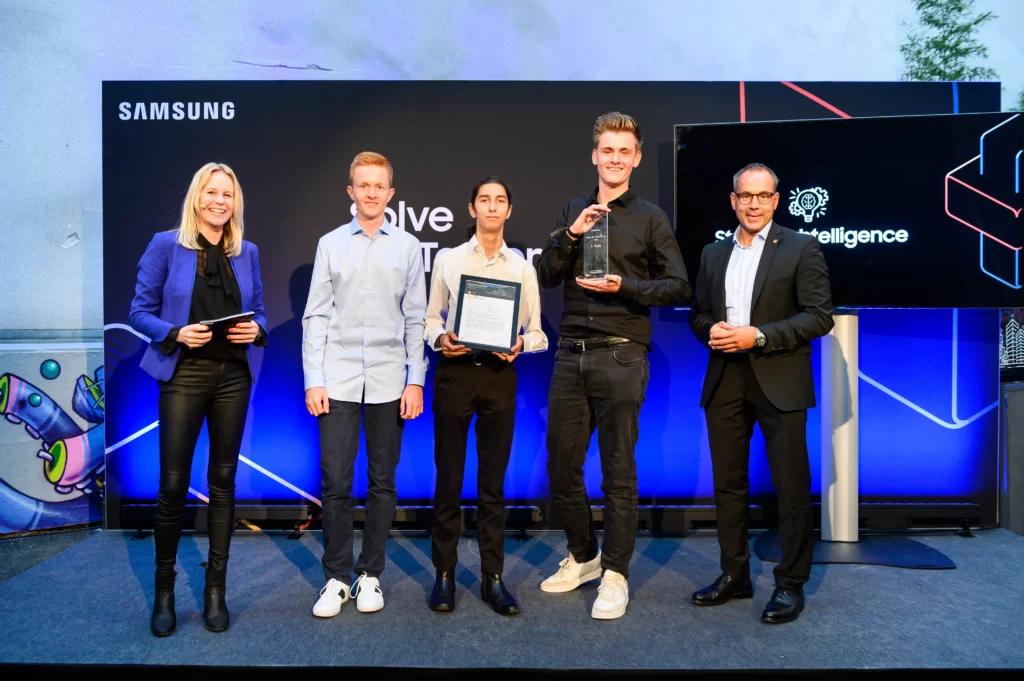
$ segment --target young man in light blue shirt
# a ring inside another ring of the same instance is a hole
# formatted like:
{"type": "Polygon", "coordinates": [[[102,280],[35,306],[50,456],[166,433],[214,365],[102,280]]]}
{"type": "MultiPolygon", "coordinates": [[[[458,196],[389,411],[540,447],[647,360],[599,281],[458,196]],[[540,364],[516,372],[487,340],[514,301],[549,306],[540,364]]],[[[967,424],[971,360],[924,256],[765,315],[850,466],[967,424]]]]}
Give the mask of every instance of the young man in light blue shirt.
{"type": "Polygon", "coordinates": [[[307,410],[319,420],[321,455],[325,585],[312,611],[317,617],[337,616],[343,603],[353,596],[359,612],[376,612],[385,606],[378,578],[385,565],[385,549],[396,507],[395,473],[399,459],[404,421],[421,415],[426,367],[423,344],[426,291],[421,250],[418,240],[386,221],[385,208],[394,194],[392,166],[383,155],[365,151],[356,156],[351,165],[348,192],[356,206],[356,218],[319,239],[309,294],[303,320],[303,365],[307,410]],[[366,435],[369,480],[362,552],[353,566],[352,483],[361,423],[366,435]],[[350,582],[353,568],[359,575],[355,583],[350,582]]]}

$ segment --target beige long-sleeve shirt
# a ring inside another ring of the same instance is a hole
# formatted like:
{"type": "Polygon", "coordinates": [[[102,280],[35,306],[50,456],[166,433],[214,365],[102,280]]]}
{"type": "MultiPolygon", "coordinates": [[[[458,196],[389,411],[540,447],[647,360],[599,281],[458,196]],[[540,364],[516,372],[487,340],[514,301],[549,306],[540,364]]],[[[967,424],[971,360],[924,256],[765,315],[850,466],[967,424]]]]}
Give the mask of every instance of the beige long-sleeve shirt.
{"type": "Polygon", "coordinates": [[[542,329],[539,290],[536,272],[533,266],[504,244],[489,262],[475,235],[469,241],[438,256],[432,266],[430,290],[425,322],[424,340],[429,348],[436,350],[436,341],[445,332],[454,330],[458,307],[458,294],[462,274],[520,283],[519,333],[524,339],[523,353],[542,352],[548,348],[548,338],[542,329]]]}

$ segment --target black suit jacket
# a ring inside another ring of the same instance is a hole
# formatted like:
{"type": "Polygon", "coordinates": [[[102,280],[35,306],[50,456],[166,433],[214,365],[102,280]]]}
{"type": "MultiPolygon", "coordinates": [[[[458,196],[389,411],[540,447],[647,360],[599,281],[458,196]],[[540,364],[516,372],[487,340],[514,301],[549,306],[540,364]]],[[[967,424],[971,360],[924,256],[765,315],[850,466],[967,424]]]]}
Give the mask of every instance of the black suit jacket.
{"type": "MultiPolygon", "coordinates": [[[[762,390],[773,405],[784,412],[815,407],[810,341],[828,333],[833,326],[831,292],[827,266],[816,238],[793,231],[773,222],[770,226],[753,285],[750,324],[761,330],[767,338],[763,349],[752,348],[750,354],[754,373],[762,390]]],[[[731,237],[706,246],[703,250],[689,317],[690,327],[698,339],[709,348],[710,330],[717,322],[726,320],[726,271],[734,246],[731,237]]],[[[721,376],[725,362],[722,352],[711,350],[699,405],[706,407],[721,376]]]]}

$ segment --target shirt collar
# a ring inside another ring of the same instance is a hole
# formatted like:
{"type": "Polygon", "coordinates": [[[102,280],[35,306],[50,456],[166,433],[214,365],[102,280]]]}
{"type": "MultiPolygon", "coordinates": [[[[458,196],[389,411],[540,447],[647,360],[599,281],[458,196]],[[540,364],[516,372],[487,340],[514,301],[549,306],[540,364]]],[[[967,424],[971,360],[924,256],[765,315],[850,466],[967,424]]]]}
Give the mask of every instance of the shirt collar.
{"type": "MultiPolygon", "coordinates": [[[[475,234],[468,241],[471,252],[478,252],[486,258],[486,255],[483,248],[479,243],[475,234]]],[[[507,262],[509,259],[509,249],[503,239],[501,246],[496,254],[502,256],[507,262]]]]}
{"type": "MultiPolygon", "coordinates": [[[[635,199],[636,195],[630,187],[626,192],[621,195],[617,198],[609,202],[609,207],[617,204],[624,208],[628,208],[635,199]]],[[[598,202],[599,187],[596,187],[591,196],[593,204],[598,202]]]]}
{"type": "MultiPolygon", "coordinates": [[[[755,235],[754,239],[760,239],[762,243],[767,241],[767,236],[773,225],[773,219],[761,230],[755,235]]],[[[741,227],[737,226],[732,238],[734,245],[738,245],[737,234],[741,227]]]]}
{"type": "MultiPolygon", "coordinates": [[[[365,233],[358,221],[358,218],[354,217],[350,223],[349,222],[348,228],[350,236],[360,233],[365,233]]],[[[385,220],[378,231],[390,236],[394,227],[386,217],[385,220]]]]}

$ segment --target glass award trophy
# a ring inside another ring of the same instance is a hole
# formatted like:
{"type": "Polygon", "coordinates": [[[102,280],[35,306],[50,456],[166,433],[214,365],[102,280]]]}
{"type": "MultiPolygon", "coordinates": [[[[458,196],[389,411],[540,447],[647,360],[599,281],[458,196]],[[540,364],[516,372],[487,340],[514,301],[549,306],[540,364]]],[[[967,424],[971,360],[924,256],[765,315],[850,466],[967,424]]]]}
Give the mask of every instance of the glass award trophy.
{"type": "Polygon", "coordinates": [[[604,279],[605,275],[609,273],[608,264],[608,252],[609,220],[607,214],[603,214],[583,236],[583,279],[604,279]]]}

